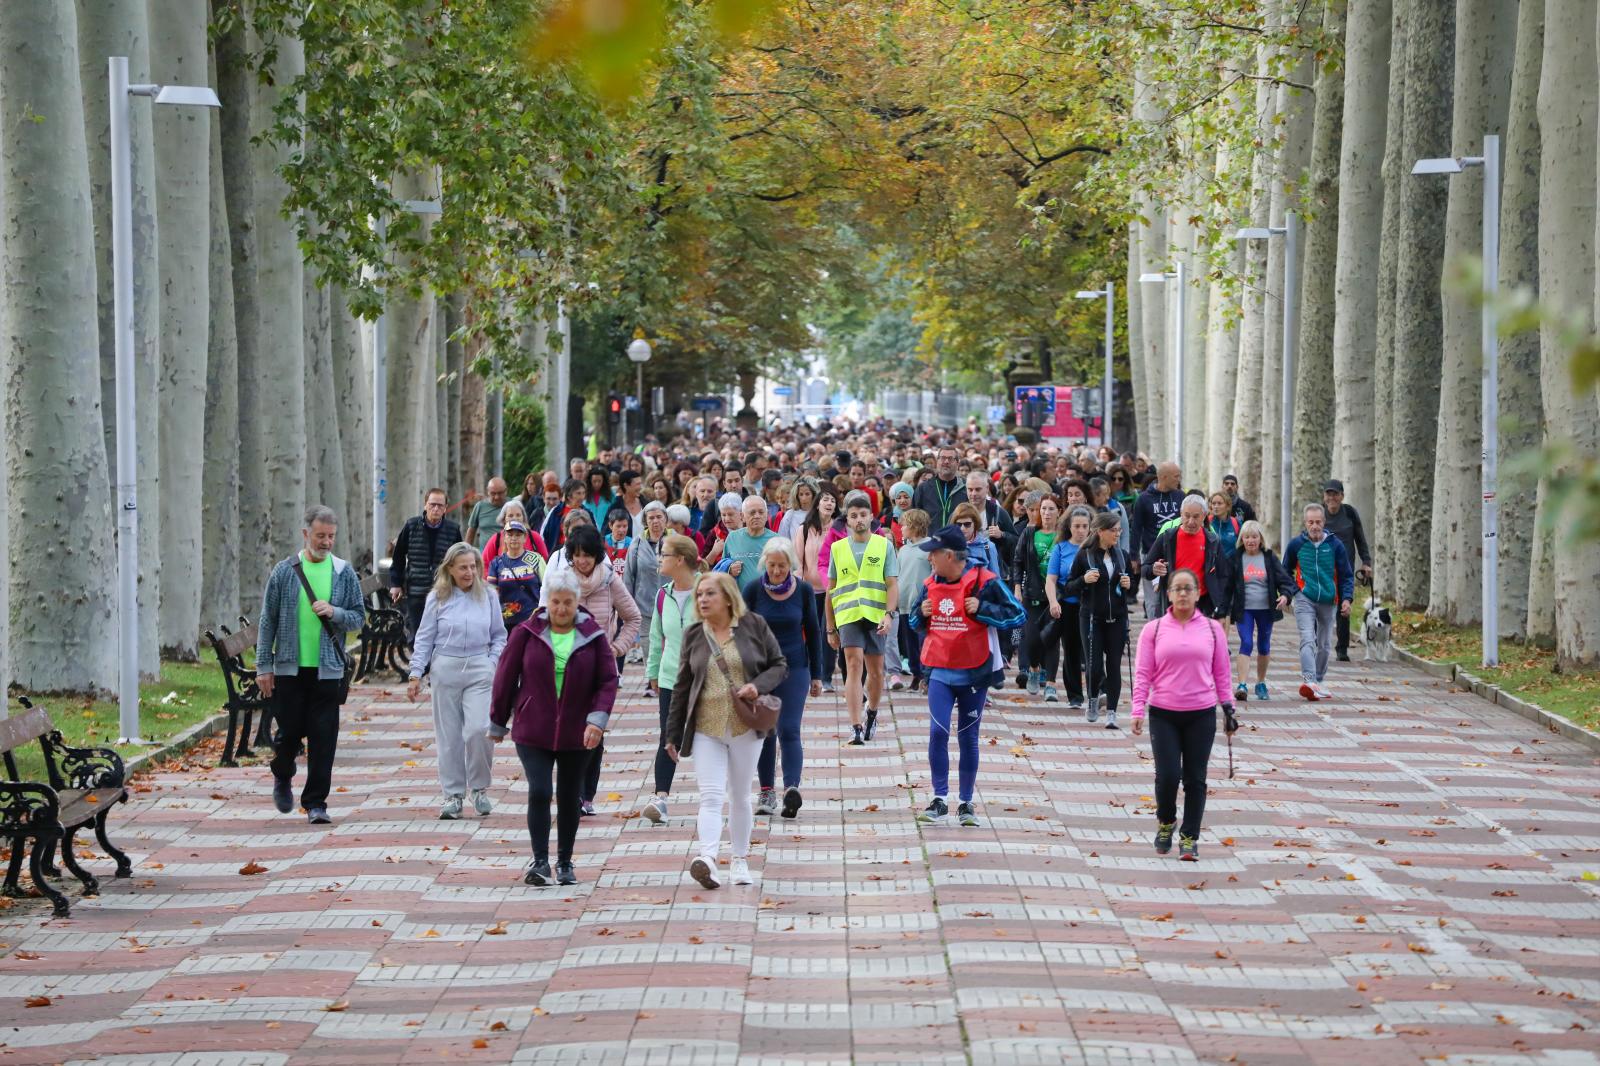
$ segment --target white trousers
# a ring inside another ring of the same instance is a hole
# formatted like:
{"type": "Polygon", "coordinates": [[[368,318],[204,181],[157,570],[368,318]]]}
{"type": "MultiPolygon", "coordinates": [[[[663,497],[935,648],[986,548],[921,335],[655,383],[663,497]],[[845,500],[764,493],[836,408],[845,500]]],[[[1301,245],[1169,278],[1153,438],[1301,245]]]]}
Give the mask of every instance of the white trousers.
{"type": "Polygon", "coordinates": [[[487,738],[495,664],[484,655],[470,657],[436,656],[431,664],[431,691],[436,737],[440,789],[447,796],[464,796],[468,791],[489,788],[493,743],[487,738]]]}
{"type": "Polygon", "coordinates": [[[699,855],[711,861],[717,860],[722,836],[724,801],[728,803],[731,852],[733,858],[748,858],[753,823],[753,804],[751,791],[763,741],[753,730],[736,737],[713,737],[698,731],[695,735],[691,755],[699,788],[698,835],[699,855]]]}

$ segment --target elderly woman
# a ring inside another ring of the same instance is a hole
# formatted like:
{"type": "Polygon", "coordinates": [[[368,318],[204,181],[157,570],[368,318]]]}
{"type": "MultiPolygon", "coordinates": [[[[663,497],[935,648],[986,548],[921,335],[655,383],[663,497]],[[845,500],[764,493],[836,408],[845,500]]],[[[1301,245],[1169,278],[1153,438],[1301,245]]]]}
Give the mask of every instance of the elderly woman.
{"type": "Polygon", "coordinates": [[[474,808],[483,817],[493,809],[486,792],[490,782],[491,750],[486,731],[489,723],[491,690],[497,663],[507,639],[500,602],[485,583],[477,549],[463,542],[449,547],[427,598],[413,646],[408,697],[413,703],[419,699],[422,676],[430,671],[439,781],[444,800],[439,817],[446,821],[460,818],[468,791],[474,808]]]}
{"type": "Polygon", "coordinates": [[[538,532],[534,531],[529,523],[526,510],[520,498],[509,500],[502,508],[498,519],[501,529],[488,539],[484,546],[482,555],[485,572],[489,571],[496,557],[507,549],[502,533],[507,523],[514,521],[524,525],[526,530],[524,548],[536,552],[542,557],[548,556],[548,549],[538,532]]]}
{"type": "Polygon", "coordinates": [[[618,675],[604,634],[594,619],[580,608],[581,585],[575,570],[552,573],[544,586],[546,605],[512,632],[494,682],[490,734],[495,743],[511,733],[528,785],[527,819],[533,855],[522,878],[527,885],[545,886],[553,877],[548,859],[553,770],[555,783],[558,846],[555,879],[561,885],[574,885],[573,849],[580,821],[580,789],[590,751],[599,750],[617,692],[618,675]]]}
{"type": "MultiPolygon", "coordinates": [[[[580,587],[580,605],[610,641],[610,652],[620,661],[638,639],[642,617],[633,598],[605,560],[605,548],[598,531],[591,524],[579,523],[569,533],[565,547],[566,565],[560,570],[550,566],[541,596],[541,604],[546,607],[554,573],[571,572],[577,577],[580,587]]],[[[583,815],[594,815],[593,799],[596,794],[604,751],[601,743],[590,752],[582,789],[581,806],[583,815]]]]}
{"type": "Polygon", "coordinates": [[[657,591],[660,587],[659,560],[663,539],[668,531],[668,516],[666,506],[653,500],[642,509],[642,534],[633,539],[624,564],[623,573],[624,584],[640,609],[642,631],[650,626],[657,591]]]}
{"type": "Polygon", "coordinates": [[[713,544],[706,556],[707,565],[714,567],[720,562],[726,549],[726,542],[732,531],[743,527],[742,512],[743,498],[733,492],[725,492],[716,500],[720,519],[710,530],[709,537],[713,544]]]}
{"type": "Polygon", "coordinates": [[[787,675],[774,692],[782,704],[776,735],[765,737],[757,767],[760,790],[756,813],[771,815],[777,811],[775,768],[778,750],[781,745],[784,792],[781,816],[794,819],[803,803],[800,785],[804,754],[801,737],[801,723],[807,695],[821,696],[822,641],[816,592],[799,575],[799,564],[792,543],[782,537],[773,537],[764,545],[759,560],[760,578],[743,589],[747,608],[768,623],[789,667],[787,675]]]}
{"type": "Polygon", "coordinates": [[[693,525],[692,512],[686,504],[676,503],[666,507],[666,515],[669,532],[687,537],[695,543],[697,552],[704,553],[705,545],[704,536],[693,525]]]}
{"type": "Polygon", "coordinates": [[[777,688],[787,674],[788,666],[773,632],[761,617],[748,612],[735,580],[722,572],[702,576],[694,591],[697,620],[684,633],[667,728],[667,755],[675,761],[692,754],[699,786],[698,853],[688,868],[692,878],[708,890],[720,887],[718,859],[723,828],[723,804],[730,804],[731,877],[735,885],[752,884],[748,858],[753,820],[750,790],[764,737],[745,726],[735,711],[733,697],[752,700],[777,688]]]}

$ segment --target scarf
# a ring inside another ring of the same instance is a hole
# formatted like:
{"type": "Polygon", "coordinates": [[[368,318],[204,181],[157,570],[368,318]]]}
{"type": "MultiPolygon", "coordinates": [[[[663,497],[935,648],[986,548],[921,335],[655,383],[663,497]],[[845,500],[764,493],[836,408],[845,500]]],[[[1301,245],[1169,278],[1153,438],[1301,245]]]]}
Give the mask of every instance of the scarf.
{"type": "Polygon", "coordinates": [[[770,582],[764,572],[761,578],[762,587],[770,594],[782,596],[790,592],[795,587],[795,577],[792,571],[782,583],[775,585],[770,582]]]}

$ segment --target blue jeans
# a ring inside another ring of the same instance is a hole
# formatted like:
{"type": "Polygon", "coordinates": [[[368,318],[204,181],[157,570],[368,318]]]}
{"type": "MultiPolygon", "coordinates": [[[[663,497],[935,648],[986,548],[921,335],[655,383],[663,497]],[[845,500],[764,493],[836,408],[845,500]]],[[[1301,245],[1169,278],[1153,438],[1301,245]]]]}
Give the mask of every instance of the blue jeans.
{"type": "Polygon", "coordinates": [[[672,689],[658,687],[658,704],[660,727],[660,736],[658,740],[658,748],[654,762],[654,786],[657,793],[670,793],[677,764],[666,752],[667,737],[666,732],[672,696],[672,689]]]}
{"type": "Polygon", "coordinates": [[[759,786],[763,789],[774,787],[777,750],[781,744],[784,788],[799,787],[803,765],[803,746],[801,738],[801,721],[811,682],[809,670],[802,668],[791,668],[787,676],[772,693],[780,700],[782,707],[775,735],[765,738],[757,763],[759,786]]]}
{"type": "Polygon", "coordinates": [[[974,792],[980,752],[979,729],[988,686],[952,686],[930,677],[928,681],[928,698],[931,723],[929,746],[929,757],[934,795],[942,797],[948,794],[949,755],[948,746],[953,708],[958,708],[957,733],[959,756],[959,797],[962,802],[971,802],[974,792]]]}
{"type": "Polygon", "coordinates": [[[914,681],[922,680],[926,672],[920,661],[920,652],[922,640],[921,632],[911,627],[905,616],[900,615],[897,624],[897,638],[899,650],[905,667],[914,681]]]}

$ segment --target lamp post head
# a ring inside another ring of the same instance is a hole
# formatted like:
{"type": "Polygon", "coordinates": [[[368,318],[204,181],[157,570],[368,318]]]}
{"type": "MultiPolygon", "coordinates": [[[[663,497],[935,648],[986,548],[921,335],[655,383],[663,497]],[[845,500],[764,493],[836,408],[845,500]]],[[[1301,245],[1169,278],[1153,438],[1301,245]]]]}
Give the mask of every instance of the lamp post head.
{"type": "Polygon", "coordinates": [[[1431,158],[1418,160],[1410,171],[1414,175],[1458,174],[1464,170],[1463,160],[1453,158],[1431,158]]]}
{"type": "Polygon", "coordinates": [[[636,363],[645,363],[651,358],[652,349],[648,342],[642,337],[636,337],[628,346],[626,351],[630,360],[636,363]]]}
{"type": "Polygon", "coordinates": [[[1175,272],[1151,272],[1141,274],[1139,278],[1139,282],[1148,284],[1164,282],[1177,276],[1175,272]]]}
{"type": "Polygon", "coordinates": [[[1274,236],[1286,233],[1285,227],[1245,227],[1238,230],[1235,235],[1235,240],[1269,239],[1274,236]]]}
{"type": "Polygon", "coordinates": [[[1105,290],[1080,290],[1075,293],[1075,298],[1080,299],[1095,299],[1105,296],[1105,290]]]}
{"type": "Polygon", "coordinates": [[[153,99],[156,104],[165,104],[221,108],[220,100],[214,90],[206,86],[193,86],[163,85],[156,88],[153,99]]]}

